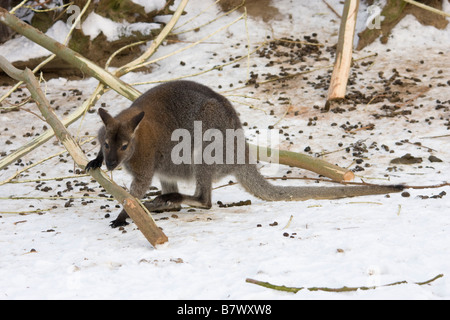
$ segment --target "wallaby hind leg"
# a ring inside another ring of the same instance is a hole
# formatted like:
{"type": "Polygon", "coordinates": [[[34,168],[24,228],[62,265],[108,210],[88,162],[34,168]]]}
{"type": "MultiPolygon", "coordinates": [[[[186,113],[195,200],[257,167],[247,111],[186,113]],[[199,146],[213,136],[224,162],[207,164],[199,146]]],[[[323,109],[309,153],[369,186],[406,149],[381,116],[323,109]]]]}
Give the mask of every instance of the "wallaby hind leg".
{"type": "MultiPolygon", "coordinates": [[[[164,180],[166,179],[160,178],[161,185],[162,191],[162,195],[170,194],[174,194],[172,193],[178,194],[178,186],[176,181],[164,180]]],[[[146,208],[150,211],[156,212],[175,211],[180,211],[181,209],[181,204],[172,203],[174,204],[169,206],[169,208],[156,210],[155,205],[152,200],[152,202],[149,202],[145,203],[146,208]]]]}
{"type": "Polygon", "coordinates": [[[150,211],[158,211],[163,210],[165,211],[172,210],[181,206],[181,204],[186,204],[186,205],[199,208],[210,209],[212,205],[211,201],[212,181],[210,175],[204,175],[200,178],[201,179],[197,178],[197,184],[195,194],[192,196],[183,194],[176,192],[171,193],[163,194],[157,197],[151,202],[145,205],[150,211]]]}

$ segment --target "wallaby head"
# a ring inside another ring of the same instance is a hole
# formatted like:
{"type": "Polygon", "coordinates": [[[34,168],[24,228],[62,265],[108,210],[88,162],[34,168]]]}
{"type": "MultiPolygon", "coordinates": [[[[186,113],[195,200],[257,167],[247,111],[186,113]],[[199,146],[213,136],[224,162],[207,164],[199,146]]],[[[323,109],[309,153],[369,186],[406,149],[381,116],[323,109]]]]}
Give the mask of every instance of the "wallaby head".
{"type": "Polygon", "coordinates": [[[131,158],[134,152],[136,141],[136,131],[145,114],[143,111],[125,120],[118,120],[113,117],[103,108],[99,108],[98,112],[105,126],[105,131],[104,138],[101,139],[103,155],[105,160],[106,166],[108,170],[113,170],[123,162],[131,158]]]}

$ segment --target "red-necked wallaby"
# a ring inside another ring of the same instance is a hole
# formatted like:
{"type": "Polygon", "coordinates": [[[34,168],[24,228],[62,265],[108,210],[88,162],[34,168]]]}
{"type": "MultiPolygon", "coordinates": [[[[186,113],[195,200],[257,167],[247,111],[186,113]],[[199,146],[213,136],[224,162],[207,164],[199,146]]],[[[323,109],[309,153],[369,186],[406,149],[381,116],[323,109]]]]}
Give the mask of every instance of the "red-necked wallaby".
{"type": "MultiPolygon", "coordinates": [[[[247,191],[262,199],[270,201],[319,199],[331,199],[376,194],[383,194],[402,191],[403,187],[398,185],[345,187],[281,187],[268,183],[258,171],[256,165],[250,161],[249,146],[244,142],[245,161],[238,162],[238,148],[233,148],[235,154],[231,158],[235,162],[209,163],[198,161],[175,163],[171,157],[174,147],[180,142],[173,138],[173,132],[180,129],[194,136],[194,122],[201,122],[202,134],[211,129],[217,130],[225,136],[230,129],[240,132],[242,136],[237,135],[236,140],[245,139],[239,118],[234,108],[226,98],[203,85],[189,81],[174,81],[154,87],[142,95],[127,109],[113,117],[105,110],[100,107],[99,114],[105,126],[99,130],[98,138],[101,145],[97,158],[88,163],[86,170],[100,168],[104,160],[108,170],[112,170],[121,164],[132,174],[131,195],[141,199],[148,189],[155,175],[161,180],[162,194],[154,199],[148,206],[150,210],[164,210],[179,209],[182,204],[203,208],[211,208],[211,194],[213,181],[227,175],[234,175],[247,191]],[[195,194],[187,195],[178,193],[177,180],[194,180],[196,184],[195,194]]],[[[126,224],[127,213],[123,210],[112,223],[113,227],[126,224]]],[[[202,153],[205,146],[192,143],[190,152],[195,159],[195,153],[202,153]]]]}

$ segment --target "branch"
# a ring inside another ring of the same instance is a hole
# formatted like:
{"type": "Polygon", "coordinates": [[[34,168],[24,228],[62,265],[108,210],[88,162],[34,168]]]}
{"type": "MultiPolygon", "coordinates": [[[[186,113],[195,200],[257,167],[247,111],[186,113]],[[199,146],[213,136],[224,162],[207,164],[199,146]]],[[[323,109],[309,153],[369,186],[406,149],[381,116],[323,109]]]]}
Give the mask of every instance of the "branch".
{"type": "MultiPolygon", "coordinates": [[[[16,80],[25,82],[33,98],[36,102],[42,114],[53,129],[57,137],[65,147],[79,167],[84,169],[88,161],[84,153],[60,120],[57,117],[39,86],[39,84],[34,75],[28,68],[22,71],[11,65],[4,57],[0,56],[0,66],[8,75],[16,80]]],[[[107,175],[101,170],[90,170],[89,174],[100,183],[105,190],[114,196],[119,203],[123,204],[124,208],[150,243],[155,247],[158,244],[162,244],[168,240],[167,236],[158,228],[150,214],[144,208],[140,202],[125,191],[125,190],[109,179],[107,175]]]]}
{"type": "Polygon", "coordinates": [[[278,151],[278,163],[308,170],[319,174],[329,178],[336,182],[349,181],[354,180],[354,173],[349,170],[341,168],[323,160],[312,157],[305,154],[293,152],[285,150],[278,150],[249,144],[251,148],[256,148],[258,159],[263,161],[265,160],[260,158],[260,154],[268,157],[272,157],[270,156],[278,151]]]}
{"type": "MultiPolygon", "coordinates": [[[[381,287],[385,287],[403,284],[407,284],[407,281],[400,281],[388,284],[377,286],[372,286],[368,287],[364,286],[356,287],[346,287],[346,286],[339,288],[317,287],[311,287],[307,288],[303,287],[290,287],[275,285],[268,282],[265,282],[248,278],[247,277],[246,282],[254,284],[275,290],[287,292],[297,293],[297,292],[305,289],[309,291],[313,291],[336,292],[338,293],[343,292],[352,292],[360,290],[371,290],[376,289],[381,287]]],[[[422,282],[416,282],[413,284],[420,285],[425,285],[430,283],[444,276],[443,274],[440,274],[429,280],[422,282]]]]}
{"type": "MultiPolygon", "coordinates": [[[[64,45],[67,45],[73,32],[77,25],[81,20],[82,17],[85,13],[91,2],[91,0],[88,0],[78,16],[72,25],[64,41],[64,45]]],[[[34,74],[38,71],[44,66],[55,58],[56,56],[57,55],[53,54],[52,55],[48,57],[32,70],[34,74]]],[[[11,88],[4,96],[0,98],[0,103],[16,90],[22,83],[20,80],[16,85],[11,88]]],[[[13,10],[11,10],[10,13],[13,14],[13,10]]],[[[18,7],[14,8],[15,9],[18,7]]]]}
{"type": "Polygon", "coordinates": [[[147,51],[135,60],[121,67],[117,70],[115,74],[119,77],[129,72],[130,71],[135,69],[137,65],[139,65],[143,63],[151,57],[156,51],[163,41],[169,34],[172,30],[182,14],[189,0],[183,0],[180,4],[169,22],[159,34],[155,40],[152,43],[147,51]]]}
{"type": "Polygon", "coordinates": [[[429,11],[443,16],[450,17],[450,14],[441,10],[439,10],[430,6],[418,2],[413,0],[403,0],[403,1],[429,11]]]}
{"type": "MultiPolygon", "coordinates": [[[[51,139],[54,135],[54,131],[50,128],[42,133],[37,137],[33,139],[28,143],[22,146],[12,153],[5,157],[0,160],[0,169],[2,169],[23,156],[46,142],[51,139]]],[[[104,87],[103,85],[99,85],[89,99],[85,101],[85,102],[66,118],[61,121],[66,127],[73,123],[82,116],[91,105],[94,105],[97,100],[101,97],[104,87]]]]}
{"type": "Polygon", "coordinates": [[[89,60],[78,53],[56,41],[35,28],[27,24],[16,17],[3,8],[0,7],[0,22],[6,25],[29,39],[45,48],[70,64],[80,69],[84,73],[95,78],[104,83],[128,99],[133,100],[140,96],[140,92],[135,89],[89,60]]]}

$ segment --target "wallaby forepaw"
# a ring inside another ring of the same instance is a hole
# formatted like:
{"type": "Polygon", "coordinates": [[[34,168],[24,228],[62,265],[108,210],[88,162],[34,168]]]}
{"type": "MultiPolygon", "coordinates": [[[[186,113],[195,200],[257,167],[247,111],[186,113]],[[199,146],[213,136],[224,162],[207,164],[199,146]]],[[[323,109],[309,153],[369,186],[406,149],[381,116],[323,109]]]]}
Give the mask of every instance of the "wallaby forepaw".
{"type": "Polygon", "coordinates": [[[96,169],[101,167],[102,163],[103,162],[96,159],[89,161],[85,168],[86,173],[87,172],[92,169],[96,169]]]}
{"type": "Polygon", "coordinates": [[[117,219],[112,221],[111,220],[110,227],[115,228],[128,225],[129,223],[124,220],[121,220],[117,219]]]}

